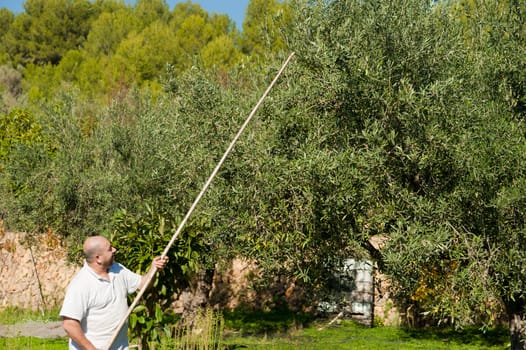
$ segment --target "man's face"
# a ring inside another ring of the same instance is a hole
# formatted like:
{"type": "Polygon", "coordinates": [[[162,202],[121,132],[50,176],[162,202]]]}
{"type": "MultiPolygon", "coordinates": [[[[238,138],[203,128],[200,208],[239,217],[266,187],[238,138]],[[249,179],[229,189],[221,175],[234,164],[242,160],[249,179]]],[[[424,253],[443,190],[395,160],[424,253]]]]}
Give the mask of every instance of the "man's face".
{"type": "Polygon", "coordinates": [[[114,255],[116,251],[116,250],[106,238],[103,243],[101,245],[101,250],[99,254],[99,259],[100,263],[103,267],[108,268],[114,263],[114,255]]]}

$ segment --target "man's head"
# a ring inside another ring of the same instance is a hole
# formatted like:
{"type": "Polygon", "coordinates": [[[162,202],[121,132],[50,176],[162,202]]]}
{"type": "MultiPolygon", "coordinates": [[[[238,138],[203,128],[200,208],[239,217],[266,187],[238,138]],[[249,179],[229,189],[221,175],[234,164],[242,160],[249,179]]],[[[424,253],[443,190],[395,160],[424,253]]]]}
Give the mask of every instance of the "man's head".
{"type": "Polygon", "coordinates": [[[102,236],[91,236],[86,239],[83,246],[83,251],[87,264],[93,267],[95,266],[105,270],[109,269],[114,262],[114,254],[116,250],[111,244],[108,239],[102,236]]]}

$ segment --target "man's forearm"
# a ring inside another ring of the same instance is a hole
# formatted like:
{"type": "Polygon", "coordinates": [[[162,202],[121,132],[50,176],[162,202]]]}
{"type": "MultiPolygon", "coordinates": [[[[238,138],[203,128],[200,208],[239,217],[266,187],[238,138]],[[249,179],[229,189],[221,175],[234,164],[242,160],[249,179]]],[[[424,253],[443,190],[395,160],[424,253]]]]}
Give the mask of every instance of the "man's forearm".
{"type": "Polygon", "coordinates": [[[84,350],[98,350],[86,337],[83,332],[79,321],[75,320],[76,319],[63,318],[63,327],[65,331],[72,340],[84,350]]]}
{"type": "Polygon", "coordinates": [[[156,268],[152,266],[150,270],[146,274],[141,277],[141,281],[139,286],[139,290],[141,290],[144,288],[148,288],[151,283],[152,277],[153,279],[155,272],[156,274],[156,268]]]}

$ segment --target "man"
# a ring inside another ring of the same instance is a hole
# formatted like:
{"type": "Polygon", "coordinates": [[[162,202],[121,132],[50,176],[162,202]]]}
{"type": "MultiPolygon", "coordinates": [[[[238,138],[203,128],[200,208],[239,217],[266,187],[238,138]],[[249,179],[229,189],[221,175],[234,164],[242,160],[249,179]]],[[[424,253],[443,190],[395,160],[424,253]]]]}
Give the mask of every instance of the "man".
{"type": "MultiPolygon", "coordinates": [[[[63,327],[70,338],[69,343],[69,350],[94,350],[105,349],[128,310],[127,296],[139,289],[144,287],[154,270],[143,276],[136,274],[113,260],[116,250],[104,236],[92,236],[87,238],[83,246],[85,261],[83,268],[77,273],[68,286],[60,314],[63,321],[63,327]]],[[[116,350],[128,350],[128,342],[127,327],[123,326],[111,349],[116,350]]],[[[167,257],[156,257],[151,265],[159,269],[163,269],[167,261],[167,257]]]]}

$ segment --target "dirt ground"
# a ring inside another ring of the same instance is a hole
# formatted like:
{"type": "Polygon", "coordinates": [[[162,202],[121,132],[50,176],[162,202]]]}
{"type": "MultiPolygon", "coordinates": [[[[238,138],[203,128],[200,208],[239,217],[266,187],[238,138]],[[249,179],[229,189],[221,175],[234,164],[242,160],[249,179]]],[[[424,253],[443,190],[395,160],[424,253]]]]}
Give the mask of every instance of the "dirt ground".
{"type": "Polygon", "coordinates": [[[13,337],[28,336],[42,338],[56,338],[65,337],[66,335],[63,329],[60,321],[43,323],[41,322],[30,321],[25,323],[20,323],[12,325],[0,325],[0,337],[13,337]]]}

